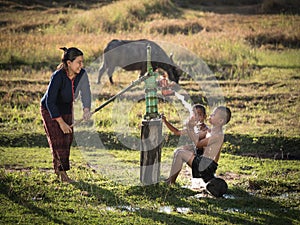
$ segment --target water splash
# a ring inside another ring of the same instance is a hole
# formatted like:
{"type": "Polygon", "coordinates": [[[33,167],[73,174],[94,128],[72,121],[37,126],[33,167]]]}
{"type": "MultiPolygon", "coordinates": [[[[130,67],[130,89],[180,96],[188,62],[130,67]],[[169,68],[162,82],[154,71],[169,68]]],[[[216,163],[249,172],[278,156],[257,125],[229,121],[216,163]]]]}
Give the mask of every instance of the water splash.
{"type": "Polygon", "coordinates": [[[223,198],[228,199],[236,199],[236,197],[232,195],[228,194],[224,194],[223,197],[223,198]]]}
{"type": "Polygon", "coordinates": [[[160,207],[158,211],[163,213],[170,214],[173,210],[174,209],[170,206],[164,206],[160,207]]]}
{"type": "Polygon", "coordinates": [[[185,100],[184,96],[176,92],[175,91],[175,96],[180,100],[185,108],[189,111],[190,115],[191,115],[193,114],[192,105],[185,100]]]}
{"type": "Polygon", "coordinates": [[[176,210],[176,212],[183,214],[188,214],[192,213],[191,209],[186,207],[177,207],[176,210]]]}
{"type": "MultiPolygon", "coordinates": [[[[162,206],[158,208],[157,211],[161,213],[172,214],[170,213],[176,212],[182,214],[191,214],[192,212],[192,210],[190,208],[186,207],[180,207],[166,206],[162,206]]],[[[110,211],[114,212],[118,211],[125,212],[138,212],[142,209],[138,207],[133,207],[129,205],[120,205],[118,206],[108,206],[103,210],[108,211],[110,211]]]]}

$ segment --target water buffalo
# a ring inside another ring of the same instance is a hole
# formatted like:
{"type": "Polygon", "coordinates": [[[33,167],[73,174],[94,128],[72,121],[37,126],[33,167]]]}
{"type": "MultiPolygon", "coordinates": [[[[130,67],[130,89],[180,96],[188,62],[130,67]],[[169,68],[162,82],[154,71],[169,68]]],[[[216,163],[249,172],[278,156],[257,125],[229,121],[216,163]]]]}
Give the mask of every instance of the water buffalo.
{"type": "Polygon", "coordinates": [[[103,62],[99,70],[97,82],[99,84],[102,76],[106,71],[109,77],[110,83],[113,84],[112,76],[115,69],[115,67],[121,67],[127,71],[131,71],[140,70],[140,76],[145,74],[147,71],[147,45],[149,44],[151,47],[151,63],[154,71],[158,68],[165,70],[168,74],[169,79],[178,83],[179,79],[183,72],[179,67],[174,64],[172,58],[168,56],[162,48],[157,44],[155,42],[144,39],[140,40],[115,40],[110,41],[107,46],[104,50],[103,58],[103,62]]]}

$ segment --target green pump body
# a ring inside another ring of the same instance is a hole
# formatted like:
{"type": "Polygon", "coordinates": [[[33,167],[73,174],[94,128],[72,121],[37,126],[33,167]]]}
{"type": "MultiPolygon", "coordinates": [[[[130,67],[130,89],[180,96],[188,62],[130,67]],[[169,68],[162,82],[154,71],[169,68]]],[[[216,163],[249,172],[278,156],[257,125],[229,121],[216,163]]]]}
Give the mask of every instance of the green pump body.
{"type": "Polygon", "coordinates": [[[145,83],[145,94],[146,110],[146,114],[144,115],[144,119],[147,120],[156,119],[154,118],[159,118],[158,107],[157,88],[157,81],[158,73],[154,72],[151,63],[151,47],[149,44],[147,47],[147,66],[148,78],[144,81],[145,83]]]}

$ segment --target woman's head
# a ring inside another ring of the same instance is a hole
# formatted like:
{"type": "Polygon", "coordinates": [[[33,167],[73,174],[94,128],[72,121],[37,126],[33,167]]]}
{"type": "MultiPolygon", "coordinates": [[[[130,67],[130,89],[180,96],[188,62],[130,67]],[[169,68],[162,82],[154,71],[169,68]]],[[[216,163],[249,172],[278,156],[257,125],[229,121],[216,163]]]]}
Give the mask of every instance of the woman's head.
{"type": "Polygon", "coordinates": [[[69,66],[69,62],[73,63],[72,62],[78,58],[76,57],[83,56],[83,52],[77,48],[73,47],[69,48],[63,47],[59,48],[64,51],[62,55],[61,62],[61,63],[58,67],[58,69],[62,68],[63,66],[66,70],[69,66]]]}

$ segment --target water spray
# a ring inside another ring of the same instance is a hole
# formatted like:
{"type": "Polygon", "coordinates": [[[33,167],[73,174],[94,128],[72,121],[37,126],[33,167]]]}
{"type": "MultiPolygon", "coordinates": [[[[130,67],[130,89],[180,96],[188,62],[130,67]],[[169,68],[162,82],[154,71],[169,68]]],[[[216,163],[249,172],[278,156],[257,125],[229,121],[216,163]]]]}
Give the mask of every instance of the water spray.
{"type": "Polygon", "coordinates": [[[191,104],[186,101],[185,102],[184,96],[178,93],[179,92],[174,92],[176,97],[180,100],[185,108],[189,111],[190,115],[194,114],[193,113],[193,109],[191,104]]]}

